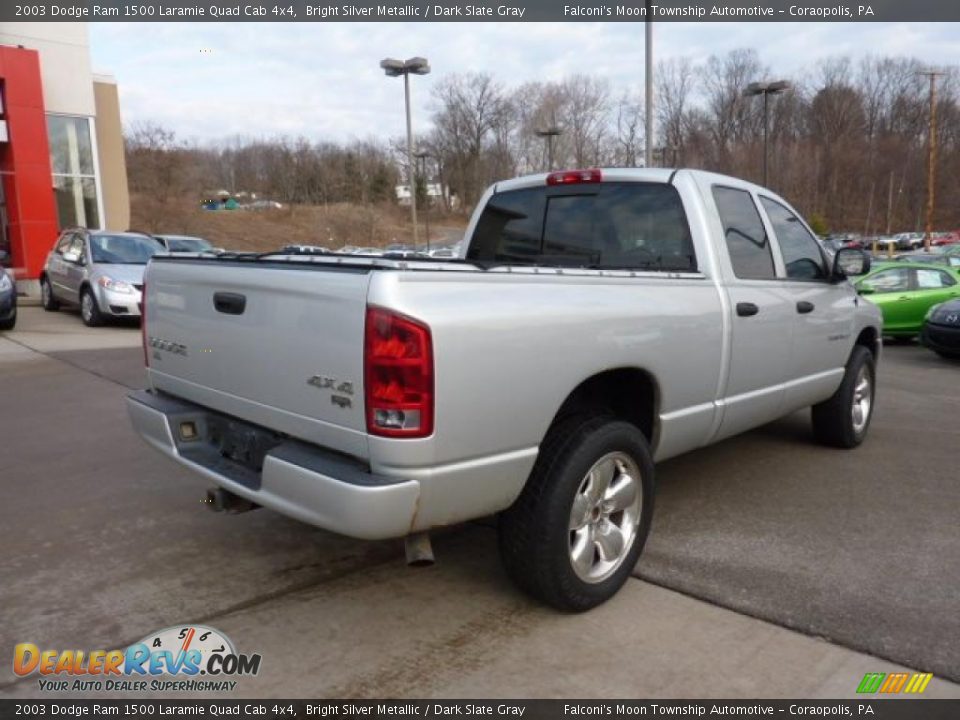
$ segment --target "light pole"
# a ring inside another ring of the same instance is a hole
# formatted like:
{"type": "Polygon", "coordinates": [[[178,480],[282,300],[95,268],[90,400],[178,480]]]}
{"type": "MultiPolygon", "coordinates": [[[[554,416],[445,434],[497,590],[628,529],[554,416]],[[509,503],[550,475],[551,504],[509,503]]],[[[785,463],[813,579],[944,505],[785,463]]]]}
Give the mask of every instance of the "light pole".
{"type": "Polygon", "coordinates": [[[407,176],[410,193],[411,215],[413,227],[413,241],[415,251],[419,242],[414,181],[414,171],[413,142],[410,101],[410,89],[409,78],[410,74],[425,75],[431,71],[427,59],[420,57],[414,57],[404,61],[388,58],[381,61],[380,66],[388,77],[397,77],[402,75],[404,80],[407,142],[407,176]]]}
{"type": "Polygon", "coordinates": [[[430,206],[429,179],[426,172],[426,160],[432,156],[428,151],[420,151],[415,154],[416,158],[421,161],[422,174],[424,178],[426,201],[425,199],[424,215],[427,253],[429,254],[430,250],[430,238],[429,215],[430,206]]]}
{"type": "Polygon", "coordinates": [[[554,125],[549,127],[535,130],[535,134],[540,137],[545,139],[547,147],[548,163],[548,172],[553,170],[554,161],[553,146],[553,138],[562,134],[563,130],[558,126],[554,125]]]}
{"type": "Polygon", "coordinates": [[[763,112],[764,132],[763,139],[764,143],[763,158],[763,185],[767,187],[768,181],[768,100],[769,96],[779,94],[790,88],[790,84],[786,81],[776,81],[772,82],[753,82],[749,84],[743,94],[748,97],[759,95],[763,95],[763,112]]]}
{"type": "Polygon", "coordinates": [[[645,167],[652,167],[654,159],[654,128],[653,115],[654,111],[653,42],[652,0],[645,0],[645,167]]]}

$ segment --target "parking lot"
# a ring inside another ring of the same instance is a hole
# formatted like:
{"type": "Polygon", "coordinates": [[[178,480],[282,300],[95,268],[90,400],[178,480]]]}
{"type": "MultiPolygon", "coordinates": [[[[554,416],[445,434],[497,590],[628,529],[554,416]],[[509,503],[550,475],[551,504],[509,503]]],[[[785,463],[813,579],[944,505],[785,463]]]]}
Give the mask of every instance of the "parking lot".
{"type": "MultiPolygon", "coordinates": [[[[261,675],[241,680],[236,697],[303,697],[852,697],[864,673],[912,669],[936,674],[925,696],[960,698],[960,617],[957,612],[960,563],[958,441],[959,364],[950,364],[916,345],[888,345],[881,363],[876,413],[868,442],[853,452],[814,446],[804,413],[659,466],[658,515],[635,579],[611,602],[586,615],[566,616],[539,606],[515,591],[499,567],[492,521],[452,528],[435,538],[438,565],[421,570],[404,566],[401,542],[362,542],[338,537],[263,509],[231,517],[204,509],[202,481],[149,449],[129,427],[122,398],[142,383],[142,354],[137,326],[85,328],[76,314],[23,307],[17,331],[0,336],[0,465],[5,492],[0,514],[6,556],[0,566],[0,648],[31,641],[45,648],[121,648],[158,629],[186,622],[209,624],[228,634],[240,650],[263,655],[261,675]]],[[[17,680],[8,664],[0,675],[0,694],[20,697],[38,695],[36,676],[17,680]]]]}

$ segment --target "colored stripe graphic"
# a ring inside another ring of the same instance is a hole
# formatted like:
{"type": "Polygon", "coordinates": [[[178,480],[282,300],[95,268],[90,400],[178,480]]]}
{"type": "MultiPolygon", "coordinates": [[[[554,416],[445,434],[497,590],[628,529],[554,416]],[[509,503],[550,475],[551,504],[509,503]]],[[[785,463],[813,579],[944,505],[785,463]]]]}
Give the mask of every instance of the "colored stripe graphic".
{"type": "Polygon", "coordinates": [[[902,692],[913,694],[922,694],[933,677],[932,673],[912,673],[901,672],[888,674],[882,673],[866,673],[855,691],[859,694],[872,694],[876,693],[895,694],[902,692]]]}

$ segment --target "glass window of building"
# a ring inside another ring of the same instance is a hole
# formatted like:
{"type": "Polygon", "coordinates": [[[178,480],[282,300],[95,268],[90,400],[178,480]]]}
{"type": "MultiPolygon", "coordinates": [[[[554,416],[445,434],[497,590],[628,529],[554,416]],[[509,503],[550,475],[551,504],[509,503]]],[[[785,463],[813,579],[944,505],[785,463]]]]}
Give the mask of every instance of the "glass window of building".
{"type": "Polygon", "coordinates": [[[88,118],[67,116],[49,115],[47,120],[54,188],[60,227],[78,226],[92,228],[100,228],[96,179],[95,174],[90,122],[88,118]]]}

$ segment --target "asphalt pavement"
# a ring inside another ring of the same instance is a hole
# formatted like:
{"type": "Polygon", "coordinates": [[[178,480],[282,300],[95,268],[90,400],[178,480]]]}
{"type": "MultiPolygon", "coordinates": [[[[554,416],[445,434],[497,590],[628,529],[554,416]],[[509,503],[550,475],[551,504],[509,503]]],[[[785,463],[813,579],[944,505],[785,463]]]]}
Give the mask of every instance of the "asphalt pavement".
{"type": "MultiPolygon", "coordinates": [[[[240,681],[238,697],[853,697],[863,673],[933,669],[897,663],[892,651],[873,656],[848,648],[863,646],[838,636],[816,637],[813,621],[831,602],[797,603],[770,588],[796,567],[805,572],[800,587],[815,587],[818,572],[839,596],[875,594],[889,582],[917,583],[917,575],[874,576],[871,563],[846,580],[832,556],[809,553],[846,544],[859,524],[850,519],[876,512],[877,500],[861,483],[894,470],[888,426],[907,416],[907,456],[928,426],[917,414],[929,405],[909,392],[918,378],[888,379],[900,356],[925,352],[916,347],[890,351],[882,379],[889,383],[874,430],[880,438],[852,454],[809,448],[797,418],[662,465],[658,513],[642,575],[656,582],[633,579],[613,601],[588,614],[569,616],[541,607],[513,589],[498,565],[494,532],[488,524],[466,524],[441,534],[434,540],[439,564],[423,570],[404,566],[400,542],[362,542],[339,537],[264,510],[233,516],[211,514],[201,503],[205,483],[148,448],[130,429],[122,399],[142,378],[139,332],[135,327],[84,328],[75,314],[24,307],[17,331],[0,336],[0,540],[5,553],[0,568],[0,651],[11,653],[15,643],[34,642],[45,648],[122,648],[158,629],[184,623],[205,623],[226,632],[241,651],[263,655],[261,675],[240,681]],[[832,511],[836,523],[812,517],[832,510],[822,492],[826,479],[851,486],[846,501],[863,503],[863,511],[832,511]],[[766,599],[768,609],[782,603],[788,612],[761,621],[762,608],[724,609],[748,594],[766,599]],[[808,495],[782,477],[791,465],[811,481],[808,495]],[[767,485],[763,493],[745,480],[766,473],[767,485]],[[802,549],[792,567],[782,548],[802,549]],[[708,579],[698,588],[689,579],[698,572],[708,579]],[[793,512],[768,509],[793,504],[793,512]],[[805,546],[806,535],[823,539],[805,546]]],[[[937,497],[903,502],[905,514],[925,514],[929,521],[888,525],[883,549],[926,547],[921,589],[940,598],[956,591],[954,536],[925,527],[942,521],[942,508],[957,507],[944,482],[937,497]],[[937,542],[932,547],[914,536],[920,528],[937,542]]],[[[17,679],[7,663],[0,672],[0,696],[39,696],[36,677],[17,679]]],[[[922,450],[933,453],[905,481],[927,476],[953,453],[932,440],[922,450]]],[[[902,613],[941,612],[940,600],[914,609],[915,592],[885,595],[902,613]]],[[[937,676],[925,692],[926,697],[960,697],[960,687],[937,676]]],[[[944,638],[955,632],[957,619],[937,616],[944,638]]],[[[875,491],[891,491],[885,480],[875,491]]]]}

